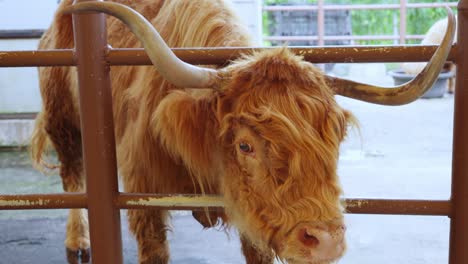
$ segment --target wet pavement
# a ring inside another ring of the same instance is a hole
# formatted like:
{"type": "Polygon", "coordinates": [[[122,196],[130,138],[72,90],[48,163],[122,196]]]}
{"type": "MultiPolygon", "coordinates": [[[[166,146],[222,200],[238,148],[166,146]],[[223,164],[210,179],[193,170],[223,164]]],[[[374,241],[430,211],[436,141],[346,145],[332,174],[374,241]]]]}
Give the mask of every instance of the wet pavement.
{"type": "MultiPolygon", "coordinates": [[[[340,105],[353,111],[360,122],[360,133],[352,132],[342,146],[339,167],[339,172],[346,197],[429,199],[448,199],[450,190],[453,108],[453,97],[448,95],[441,99],[421,100],[407,106],[397,107],[376,106],[339,97],[340,105]]],[[[372,215],[347,215],[349,251],[339,263],[382,264],[407,263],[411,264],[428,263],[447,263],[448,253],[449,219],[444,217],[383,216],[372,215]]],[[[65,256],[63,247],[66,210],[34,210],[30,211],[0,211],[0,264],[47,263],[53,264],[65,263],[65,256]]],[[[173,231],[169,234],[172,259],[171,263],[177,264],[188,263],[200,264],[217,263],[243,263],[237,236],[234,230],[229,236],[223,231],[205,230],[185,212],[173,215],[173,231]]],[[[61,192],[61,182],[57,175],[44,176],[32,169],[25,152],[0,153],[0,193],[28,193],[61,192]]],[[[122,212],[122,223],[125,263],[136,263],[136,250],[134,238],[129,234],[124,212],[122,212]]]]}
{"type": "MultiPolygon", "coordinates": [[[[39,216],[16,219],[0,219],[0,263],[9,264],[23,263],[46,264],[57,264],[66,263],[64,245],[66,220],[65,215],[65,210],[62,211],[62,216],[53,217],[39,216]]],[[[172,263],[192,263],[196,264],[221,263],[242,263],[237,236],[233,235],[227,236],[223,231],[209,230],[203,230],[201,226],[193,221],[190,215],[179,215],[173,217],[172,226],[173,231],[169,232],[172,256],[172,263]]],[[[122,214],[122,229],[124,264],[137,263],[136,242],[128,231],[124,212],[122,214]]]]}

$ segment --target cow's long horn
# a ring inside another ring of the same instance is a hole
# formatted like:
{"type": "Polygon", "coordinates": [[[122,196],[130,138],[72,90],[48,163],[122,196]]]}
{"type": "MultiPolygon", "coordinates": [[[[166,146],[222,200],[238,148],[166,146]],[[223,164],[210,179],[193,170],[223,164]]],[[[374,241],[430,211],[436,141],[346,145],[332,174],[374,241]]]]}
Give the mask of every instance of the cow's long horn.
{"type": "Polygon", "coordinates": [[[437,49],[431,59],[422,72],[417,75],[412,81],[399,86],[389,88],[369,85],[352,81],[329,76],[326,77],[329,86],[333,88],[337,94],[356,99],[373,103],[385,105],[401,105],[409,103],[417,99],[430,89],[437,78],[443,66],[450,51],[455,34],[456,22],[451,9],[447,8],[448,16],[448,24],[446,33],[441,44],[437,49]]]}
{"type": "Polygon", "coordinates": [[[218,74],[216,70],[194,66],[184,62],[178,58],[174,54],[151,24],[141,15],[132,9],[124,5],[110,2],[96,2],[83,2],[68,7],[63,10],[63,14],[72,13],[77,13],[93,11],[106,13],[116,17],[125,23],[142,43],[148,55],[152,62],[163,77],[174,85],[179,87],[198,88],[208,88],[217,86],[218,74]]]}

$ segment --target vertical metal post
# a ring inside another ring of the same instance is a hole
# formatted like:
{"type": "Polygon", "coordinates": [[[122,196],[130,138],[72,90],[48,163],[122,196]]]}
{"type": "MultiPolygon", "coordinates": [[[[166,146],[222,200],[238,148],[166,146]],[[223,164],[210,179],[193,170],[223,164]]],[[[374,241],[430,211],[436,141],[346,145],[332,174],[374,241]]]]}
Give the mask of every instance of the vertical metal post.
{"type": "MultiPolygon", "coordinates": [[[[114,204],[118,194],[118,185],[116,163],[115,144],[109,67],[106,63],[105,58],[107,47],[106,21],[103,14],[81,14],[73,16],[76,55],[78,66],[78,78],[80,89],[80,106],[84,160],[84,167],[86,176],[90,233],[92,257],[93,264],[119,264],[123,263],[120,223],[120,213],[114,204]]],[[[75,2],[83,2],[88,0],[75,0],[75,2]]]]}
{"type": "Polygon", "coordinates": [[[400,41],[399,39],[401,45],[405,44],[406,38],[406,28],[407,10],[407,0],[400,0],[400,41]]]}
{"type": "Polygon", "coordinates": [[[450,234],[450,241],[449,264],[464,264],[468,263],[468,252],[467,248],[468,244],[468,48],[468,0],[460,0],[458,7],[458,19],[457,52],[456,61],[457,65],[455,99],[454,130],[452,176],[452,195],[451,199],[453,206],[450,234]]]}
{"type": "Polygon", "coordinates": [[[325,15],[324,4],[324,0],[318,0],[317,3],[317,26],[318,42],[318,46],[324,46],[325,42],[324,40],[325,32],[325,15]]]}

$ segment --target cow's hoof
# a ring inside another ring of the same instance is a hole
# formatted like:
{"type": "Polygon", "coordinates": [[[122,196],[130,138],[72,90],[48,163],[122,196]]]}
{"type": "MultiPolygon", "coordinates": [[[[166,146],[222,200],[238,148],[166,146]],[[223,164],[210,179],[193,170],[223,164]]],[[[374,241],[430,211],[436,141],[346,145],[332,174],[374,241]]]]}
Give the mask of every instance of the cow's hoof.
{"type": "Polygon", "coordinates": [[[140,261],[140,264],[166,264],[168,263],[168,259],[166,258],[162,258],[157,256],[153,256],[153,257],[148,258],[145,260],[140,261]]]}
{"type": "Polygon", "coordinates": [[[67,260],[68,264],[83,264],[90,263],[91,256],[90,253],[90,249],[82,249],[74,250],[67,248],[66,249],[67,260]]]}
{"type": "Polygon", "coordinates": [[[79,264],[80,258],[80,251],[78,250],[72,250],[68,248],[66,248],[66,252],[67,260],[68,264],[79,264]]]}
{"type": "Polygon", "coordinates": [[[91,263],[90,260],[91,260],[90,249],[91,248],[86,248],[88,249],[81,249],[81,263],[84,264],[91,263]]]}

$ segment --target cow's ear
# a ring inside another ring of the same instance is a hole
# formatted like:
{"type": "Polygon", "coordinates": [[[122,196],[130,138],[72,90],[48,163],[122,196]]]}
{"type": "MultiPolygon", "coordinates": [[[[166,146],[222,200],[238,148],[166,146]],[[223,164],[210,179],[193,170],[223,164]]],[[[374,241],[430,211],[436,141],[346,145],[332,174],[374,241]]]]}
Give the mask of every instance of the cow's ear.
{"type": "Polygon", "coordinates": [[[359,127],[356,119],[351,112],[342,108],[338,106],[334,106],[328,113],[328,117],[325,121],[321,123],[321,135],[324,140],[329,144],[338,146],[342,141],[346,138],[349,127],[359,127]]]}
{"type": "Polygon", "coordinates": [[[152,116],[151,120],[153,133],[159,140],[165,150],[176,160],[181,161],[190,172],[198,178],[201,177],[209,181],[206,177],[217,177],[209,174],[215,174],[220,163],[219,146],[217,142],[219,128],[216,115],[217,110],[216,103],[217,98],[215,90],[196,96],[185,91],[173,91],[163,99],[152,116]]]}
{"type": "Polygon", "coordinates": [[[348,130],[351,126],[352,127],[358,128],[358,121],[350,111],[343,109],[342,108],[338,115],[338,117],[337,134],[340,141],[342,141],[347,135],[348,130]]]}

